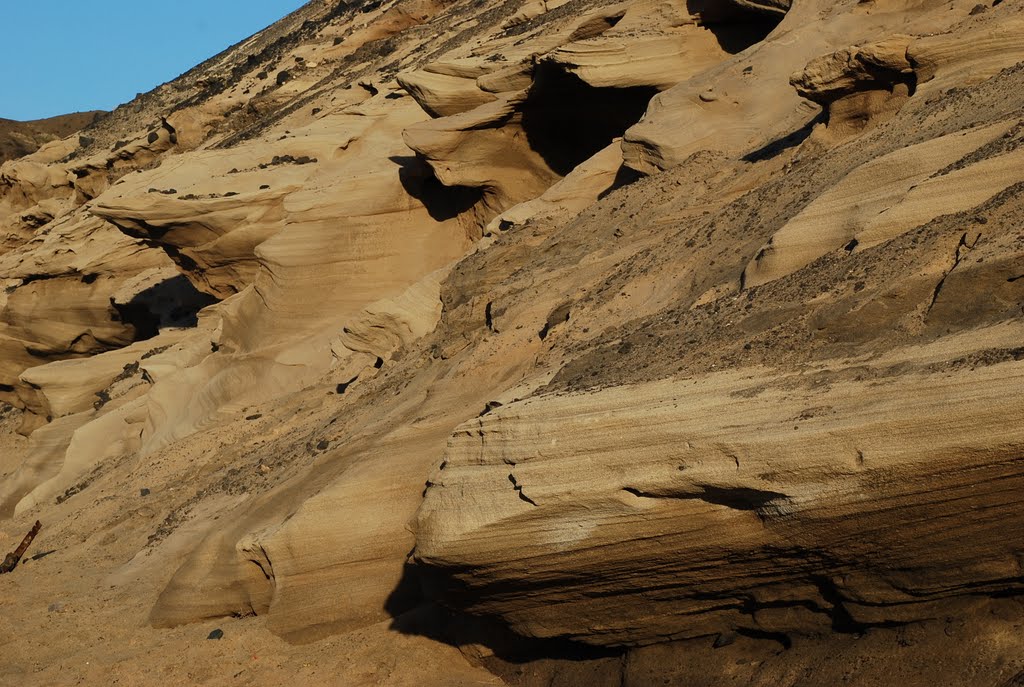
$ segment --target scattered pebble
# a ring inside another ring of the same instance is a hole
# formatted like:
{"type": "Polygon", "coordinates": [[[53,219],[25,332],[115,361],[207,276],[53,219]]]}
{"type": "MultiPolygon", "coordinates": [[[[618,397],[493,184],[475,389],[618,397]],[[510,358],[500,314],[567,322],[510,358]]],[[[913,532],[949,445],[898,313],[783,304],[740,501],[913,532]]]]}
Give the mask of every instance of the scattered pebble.
{"type": "Polygon", "coordinates": [[[219,640],[224,637],[224,632],[219,628],[214,630],[208,635],[207,640],[219,640]]]}
{"type": "Polygon", "coordinates": [[[713,648],[720,648],[734,644],[737,640],[736,634],[730,632],[728,633],[721,633],[718,635],[713,643],[713,648]]]}

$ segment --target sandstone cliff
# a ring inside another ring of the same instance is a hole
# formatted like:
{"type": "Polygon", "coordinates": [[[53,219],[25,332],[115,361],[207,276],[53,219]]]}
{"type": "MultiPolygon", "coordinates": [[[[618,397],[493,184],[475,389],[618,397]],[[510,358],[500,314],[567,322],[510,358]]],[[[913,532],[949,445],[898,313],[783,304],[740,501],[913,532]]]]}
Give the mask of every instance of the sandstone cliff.
{"type": "Polygon", "coordinates": [[[4,401],[0,497],[0,549],[40,518],[49,554],[0,579],[0,612],[16,621],[0,632],[13,657],[0,676],[26,681],[174,679],[218,684],[236,673],[257,684],[298,676],[311,683],[580,685],[719,684],[1014,684],[1024,676],[1022,530],[1024,221],[1024,8],[1014,2],[754,0],[457,2],[394,0],[359,5],[320,0],[73,135],[0,166],[0,400],[4,401]],[[56,616],[61,638],[34,648],[47,605],[62,598],[82,611],[56,616]],[[232,638],[227,655],[193,642],[218,626],[232,638]],[[276,669],[247,656],[276,656],[276,669]]]}

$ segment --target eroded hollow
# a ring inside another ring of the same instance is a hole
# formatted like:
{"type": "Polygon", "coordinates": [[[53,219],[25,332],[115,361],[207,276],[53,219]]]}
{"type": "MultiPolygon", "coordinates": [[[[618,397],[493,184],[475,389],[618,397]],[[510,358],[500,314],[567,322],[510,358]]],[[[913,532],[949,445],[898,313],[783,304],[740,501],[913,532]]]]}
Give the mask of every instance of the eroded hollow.
{"type": "Polygon", "coordinates": [[[778,25],[786,15],[789,4],[788,0],[687,0],[687,8],[691,14],[699,17],[702,25],[714,34],[721,48],[731,54],[736,54],[764,40],[778,25]]]}
{"type": "Polygon", "coordinates": [[[143,341],[157,336],[160,330],[167,327],[193,327],[198,324],[198,311],[218,301],[214,296],[198,291],[188,278],[183,275],[179,275],[152,286],[137,294],[127,303],[110,303],[116,312],[116,318],[122,322],[133,327],[135,331],[134,341],[143,341]]]}
{"type": "Polygon", "coordinates": [[[434,220],[440,222],[447,221],[471,210],[483,197],[484,189],[461,186],[445,186],[436,177],[433,170],[424,158],[418,154],[408,156],[393,156],[388,158],[399,167],[399,177],[404,190],[412,197],[420,201],[434,220]]]}
{"type": "Polygon", "coordinates": [[[574,75],[551,63],[543,62],[536,67],[532,86],[522,108],[522,124],[530,147],[540,155],[553,172],[563,176],[604,148],[641,119],[649,102],[658,91],[652,87],[593,87],[574,75]]]}

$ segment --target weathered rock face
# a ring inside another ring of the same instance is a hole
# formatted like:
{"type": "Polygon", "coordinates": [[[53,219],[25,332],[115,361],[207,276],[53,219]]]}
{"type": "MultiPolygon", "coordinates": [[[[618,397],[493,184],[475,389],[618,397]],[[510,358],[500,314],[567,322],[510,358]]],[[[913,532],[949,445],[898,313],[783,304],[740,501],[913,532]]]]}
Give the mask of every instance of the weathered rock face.
{"type": "Polygon", "coordinates": [[[4,274],[5,294],[0,304],[0,343],[6,352],[0,360],[0,392],[6,400],[31,406],[32,387],[19,382],[19,375],[28,368],[53,360],[94,355],[154,336],[161,327],[180,325],[194,311],[210,302],[195,291],[164,256],[123,235],[113,226],[94,217],[73,213],[42,228],[22,249],[0,256],[0,270],[4,274]]]}
{"type": "Polygon", "coordinates": [[[794,272],[826,254],[841,248],[851,251],[860,251],[880,244],[951,211],[966,211],[1024,180],[1020,170],[1021,152],[1014,150],[959,169],[954,166],[971,152],[1005,139],[1019,123],[1014,117],[991,125],[980,126],[906,147],[872,160],[854,170],[830,190],[818,197],[771,237],[744,271],[744,286],[754,287],[794,272]],[[950,187],[958,189],[956,196],[948,197],[950,187]]]}
{"type": "MultiPolygon", "coordinates": [[[[15,527],[30,517],[52,522],[64,561],[85,561],[82,586],[118,590],[99,623],[130,606],[137,624],[173,627],[225,616],[296,643],[340,635],[360,660],[386,662],[421,644],[395,630],[446,638],[477,663],[471,667],[449,646],[393,670],[425,684],[493,683],[482,662],[513,684],[636,684],[734,675],[739,684],[818,684],[845,680],[869,652],[891,666],[918,666],[905,684],[934,684],[947,674],[1004,682],[1023,658],[1014,636],[1020,583],[1021,403],[1022,129],[1021,9],[1011,3],[806,1],[445,3],[396,0],[361,7],[319,0],[76,135],[0,167],[0,392],[28,434],[0,464],[0,515],[15,527]],[[917,664],[895,653],[919,626],[917,664]],[[502,662],[547,656],[518,672],[502,662]],[[959,618],[961,636],[934,618],[959,618]],[[451,676],[427,667],[454,661],[451,676]]],[[[40,591],[64,584],[41,562],[40,591]]]]}
{"type": "MultiPolygon", "coordinates": [[[[547,196],[548,208],[581,207],[614,184],[620,162],[613,141],[640,117],[654,89],[674,83],[666,72],[656,76],[624,66],[577,74],[564,58],[535,60],[537,55],[594,38],[618,25],[615,36],[631,45],[631,31],[658,17],[680,25],[664,55],[677,61],[688,31],[705,36],[688,13],[674,6],[599,7],[527,29],[528,41],[505,34],[500,17],[486,17],[500,61],[458,54],[426,62],[405,45],[407,73],[399,82],[363,78],[365,59],[384,60],[379,41],[431,19],[441,7],[414,3],[376,10],[367,24],[342,7],[313,7],[245,45],[250,57],[219,56],[176,87],[193,95],[174,103],[166,89],[137,104],[139,131],[116,130],[118,140],[70,141],[7,168],[9,215],[12,275],[27,274],[6,299],[12,352],[8,359],[10,397],[27,410],[27,428],[58,418],[0,494],[4,513],[21,513],[62,492],[115,452],[152,456],[238,411],[330,379],[332,388],[354,390],[374,377],[388,357],[433,329],[440,315],[440,279],[498,213],[538,197],[565,175],[571,175],[562,191],[547,196]],[[39,274],[63,289],[72,278],[92,287],[73,317],[42,317],[25,304],[39,274]],[[111,352],[90,364],[32,367],[48,360],[91,355],[158,334],[161,338],[111,352]],[[153,305],[149,293],[162,285],[157,274],[183,288],[153,305]],[[110,450],[89,444],[102,436],[115,439],[110,450]],[[254,122],[240,113],[280,112],[254,122]],[[215,299],[223,301],[197,316],[195,312],[215,299]],[[37,216],[54,220],[33,229],[37,216]]],[[[352,496],[352,474],[334,487],[320,471],[315,483],[271,498],[269,510],[247,503],[234,532],[213,539],[183,567],[180,580],[208,577],[216,587],[243,591],[197,600],[193,583],[172,583],[153,615],[155,623],[178,622],[248,606],[271,609],[280,632],[294,634],[377,619],[411,542],[374,531],[354,538],[351,528],[337,533],[367,566],[344,566],[335,583],[350,587],[362,578],[366,592],[352,608],[333,609],[329,593],[320,600],[322,617],[294,610],[305,594],[283,593],[304,576],[327,591],[320,576],[309,577],[304,536],[289,534],[274,545],[268,538],[287,514],[321,491],[352,496]],[[250,579],[256,549],[274,553],[272,583],[250,579]],[[383,542],[378,554],[364,556],[370,541],[383,542]]],[[[380,471],[399,504],[392,519],[377,518],[386,531],[411,519],[418,501],[412,497],[451,428],[465,417],[444,388],[440,418],[424,435],[400,440],[422,445],[399,474],[380,471]]],[[[318,541],[328,523],[311,506],[302,519],[318,541]]],[[[480,406],[488,391],[469,389],[466,406],[480,406]]],[[[456,32],[436,36],[439,56],[456,32]]],[[[108,129],[123,116],[117,111],[104,123],[108,129]]],[[[707,59],[722,60],[728,55],[717,49],[707,59]]]]}
{"type": "MultiPolygon", "coordinates": [[[[1002,528],[1019,528],[1023,409],[1011,400],[1024,366],[1011,362],[935,376],[910,371],[931,361],[925,349],[917,361],[885,360],[903,371],[893,378],[873,367],[808,369],[799,377],[722,373],[691,381],[628,386],[591,393],[537,398],[508,405],[456,429],[439,470],[432,477],[418,516],[416,560],[438,570],[450,601],[475,613],[497,613],[520,633],[602,644],[637,644],[742,631],[780,634],[863,630],[872,626],[923,620],[935,614],[942,601],[969,587],[976,594],[1020,592],[1018,551],[1002,528]]],[[[1018,327],[1004,332],[1008,346],[1022,333],[1018,327]]]]}

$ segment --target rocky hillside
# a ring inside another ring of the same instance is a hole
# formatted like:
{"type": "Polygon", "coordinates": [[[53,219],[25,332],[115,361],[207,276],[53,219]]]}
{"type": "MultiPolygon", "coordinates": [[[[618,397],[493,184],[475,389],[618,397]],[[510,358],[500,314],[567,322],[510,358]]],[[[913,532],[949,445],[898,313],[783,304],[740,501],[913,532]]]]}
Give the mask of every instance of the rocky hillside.
{"type": "Polygon", "coordinates": [[[106,113],[99,111],[93,111],[59,116],[51,118],[24,122],[0,118],[0,164],[35,152],[46,143],[67,137],[81,129],[97,122],[106,113]]]}
{"type": "Polygon", "coordinates": [[[1014,0],[626,0],[389,0],[361,3],[320,0],[73,135],[0,168],[0,549],[13,549],[37,519],[44,528],[21,566],[0,578],[0,678],[21,684],[116,683],[423,685],[1019,685],[1024,678],[1024,399],[1024,6],[1014,0]]]}

